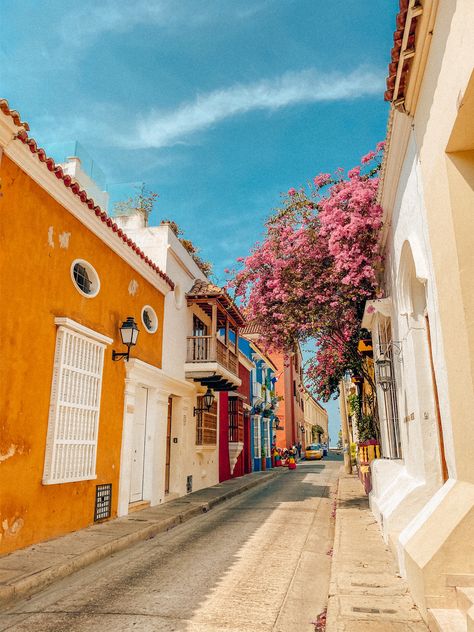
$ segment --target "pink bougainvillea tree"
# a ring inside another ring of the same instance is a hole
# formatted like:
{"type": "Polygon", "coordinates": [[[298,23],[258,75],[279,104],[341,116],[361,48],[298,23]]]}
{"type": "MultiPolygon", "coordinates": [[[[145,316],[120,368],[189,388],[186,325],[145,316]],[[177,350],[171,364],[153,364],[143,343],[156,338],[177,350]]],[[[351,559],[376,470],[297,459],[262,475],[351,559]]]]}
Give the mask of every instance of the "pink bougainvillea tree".
{"type": "Polygon", "coordinates": [[[264,240],[255,245],[248,257],[242,260],[242,268],[234,273],[229,284],[243,303],[249,319],[259,326],[263,342],[269,347],[291,352],[297,342],[315,341],[316,352],[306,367],[307,386],[324,401],[337,394],[339,381],[348,369],[372,381],[358,351],[361,317],[365,301],[378,295],[377,273],[382,261],[378,238],[382,223],[382,209],[376,201],[378,174],[383,146],[381,142],[375,150],[361,159],[361,165],[350,170],[346,177],[341,169],[334,174],[320,173],[307,188],[290,189],[283,199],[283,204],[267,222],[264,240]]]}

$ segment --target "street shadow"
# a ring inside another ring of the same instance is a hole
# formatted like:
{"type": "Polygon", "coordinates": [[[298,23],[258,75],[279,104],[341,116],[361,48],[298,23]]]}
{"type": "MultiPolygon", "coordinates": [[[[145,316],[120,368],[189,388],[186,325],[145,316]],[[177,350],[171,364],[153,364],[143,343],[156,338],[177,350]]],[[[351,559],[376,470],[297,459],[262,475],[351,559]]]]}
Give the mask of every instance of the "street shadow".
{"type": "MultiPolygon", "coordinates": [[[[268,484],[259,486],[206,514],[146,542],[142,542],[78,572],[62,581],[59,595],[53,584],[43,595],[40,611],[33,597],[26,608],[30,613],[45,611],[45,595],[49,602],[47,608],[48,630],[70,629],[76,632],[98,632],[103,629],[109,612],[124,617],[121,630],[149,630],[149,622],[153,621],[153,631],[192,632],[206,628],[207,618],[215,607],[221,608],[221,590],[226,596],[228,584],[241,577],[243,568],[253,553],[262,565],[262,528],[271,545],[287,550],[288,563],[279,572],[286,573],[290,584],[299,551],[290,541],[286,543],[288,523],[296,525],[301,520],[310,525],[317,505],[310,501],[317,499],[331,507],[331,486],[321,481],[321,475],[328,466],[323,462],[299,462],[295,471],[284,471],[268,484]]],[[[260,585],[255,586],[256,595],[267,589],[260,575],[260,585]]],[[[217,630],[213,622],[209,620],[209,630],[217,630]]],[[[32,619],[30,629],[34,629],[38,620],[32,619]]],[[[320,528],[327,528],[325,521],[320,528]]]]}

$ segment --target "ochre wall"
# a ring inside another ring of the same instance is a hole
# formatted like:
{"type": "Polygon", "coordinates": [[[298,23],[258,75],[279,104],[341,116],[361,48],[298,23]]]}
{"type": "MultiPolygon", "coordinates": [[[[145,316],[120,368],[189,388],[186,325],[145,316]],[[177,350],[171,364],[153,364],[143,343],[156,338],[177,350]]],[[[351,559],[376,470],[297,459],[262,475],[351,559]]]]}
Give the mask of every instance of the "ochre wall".
{"type": "MultiPolygon", "coordinates": [[[[278,404],[276,411],[276,414],[279,419],[279,426],[284,428],[280,430],[276,429],[274,433],[276,436],[276,446],[283,449],[289,447],[289,440],[286,435],[287,431],[287,423],[285,395],[285,383],[284,374],[285,370],[284,363],[284,354],[277,352],[272,352],[271,359],[276,368],[276,373],[277,379],[275,383],[275,390],[277,397],[283,398],[278,404]]],[[[290,418],[288,418],[288,422],[290,422],[290,418]]]]}
{"type": "Polygon", "coordinates": [[[93,522],[96,484],[113,483],[112,515],[116,515],[122,428],[125,366],[123,361],[111,362],[112,349],[123,351],[118,329],[126,316],[133,316],[140,329],[137,347],[132,350],[132,355],[161,368],[163,311],[164,297],[12,162],[5,155],[1,162],[0,236],[2,247],[0,258],[0,291],[2,299],[0,396],[1,400],[0,436],[0,554],[87,526],[93,522]],[[105,351],[96,469],[97,480],[44,486],[42,482],[56,334],[55,317],[68,317],[115,340],[105,351]],[[100,276],[101,288],[97,298],[85,298],[77,291],[71,279],[71,262],[77,258],[86,259],[100,276]],[[158,330],[154,335],[147,333],[141,321],[141,309],[146,303],[154,308],[160,321],[158,330]],[[70,233],[68,248],[60,247],[59,234],[70,233]],[[128,293],[131,280],[139,283],[135,295],[128,293]],[[47,238],[49,228],[53,229],[52,246],[47,238]]]}

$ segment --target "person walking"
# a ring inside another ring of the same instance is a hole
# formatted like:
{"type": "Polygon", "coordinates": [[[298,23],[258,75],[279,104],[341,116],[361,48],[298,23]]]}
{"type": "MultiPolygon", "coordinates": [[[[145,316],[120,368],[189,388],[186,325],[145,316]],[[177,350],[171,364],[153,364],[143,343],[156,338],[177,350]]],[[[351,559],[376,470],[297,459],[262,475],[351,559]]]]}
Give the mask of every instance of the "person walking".
{"type": "Polygon", "coordinates": [[[297,446],[298,458],[301,460],[302,445],[300,441],[299,440],[297,446]]]}

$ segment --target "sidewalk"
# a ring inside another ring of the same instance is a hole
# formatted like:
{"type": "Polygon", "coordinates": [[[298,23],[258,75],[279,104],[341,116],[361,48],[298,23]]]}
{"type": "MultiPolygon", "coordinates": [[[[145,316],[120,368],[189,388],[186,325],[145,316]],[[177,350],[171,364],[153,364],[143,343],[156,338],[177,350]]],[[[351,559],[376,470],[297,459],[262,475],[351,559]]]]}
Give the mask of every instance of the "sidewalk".
{"type": "Polygon", "coordinates": [[[137,542],[151,538],[211,509],[220,503],[256,486],[268,482],[281,473],[282,468],[265,472],[257,472],[223,482],[161,505],[135,512],[125,517],[94,525],[79,531],[16,551],[0,558],[0,609],[18,599],[35,593],[57,580],[127,547],[137,542]]]}
{"type": "Polygon", "coordinates": [[[427,632],[428,628],[424,624],[408,590],[406,582],[398,576],[395,561],[389,548],[383,541],[379,527],[368,506],[368,500],[357,476],[342,473],[340,477],[337,498],[335,533],[326,628],[326,632],[427,632]]]}

